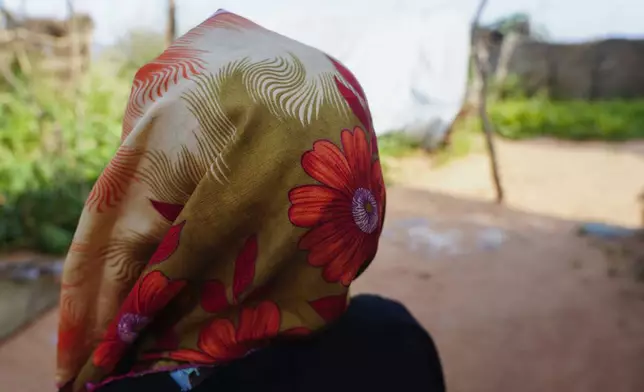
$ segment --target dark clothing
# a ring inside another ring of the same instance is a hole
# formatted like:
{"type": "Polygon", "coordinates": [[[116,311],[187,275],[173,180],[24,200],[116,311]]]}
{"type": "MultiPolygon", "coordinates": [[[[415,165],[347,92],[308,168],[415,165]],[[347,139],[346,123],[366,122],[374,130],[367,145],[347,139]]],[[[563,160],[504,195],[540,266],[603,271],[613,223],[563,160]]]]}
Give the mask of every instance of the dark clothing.
{"type": "MultiPolygon", "coordinates": [[[[305,340],[277,343],[232,363],[217,368],[212,375],[191,390],[195,392],[239,392],[272,391],[314,392],[405,391],[441,392],[445,390],[441,363],[432,339],[407,310],[400,303],[371,295],[361,295],[353,298],[347,312],[333,325],[305,340]]],[[[99,392],[123,392],[130,391],[179,392],[180,388],[166,372],[113,382],[100,389],[99,392]]]]}

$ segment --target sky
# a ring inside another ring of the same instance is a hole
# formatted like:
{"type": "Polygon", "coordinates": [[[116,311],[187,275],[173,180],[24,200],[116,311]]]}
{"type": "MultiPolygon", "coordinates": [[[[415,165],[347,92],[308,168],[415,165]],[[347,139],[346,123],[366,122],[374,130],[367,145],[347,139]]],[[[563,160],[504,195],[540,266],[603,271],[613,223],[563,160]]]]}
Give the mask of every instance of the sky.
{"type": "MultiPolygon", "coordinates": [[[[554,42],[575,42],[608,37],[644,37],[644,0],[489,0],[483,20],[488,22],[500,17],[517,12],[525,12],[530,15],[534,23],[545,28],[554,42]]],[[[196,25],[220,8],[238,13],[279,32],[279,27],[269,23],[285,16],[307,18],[313,23],[323,14],[354,13],[357,21],[374,13],[383,12],[414,10],[422,8],[430,11],[445,7],[456,8],[469,15],[473,15],[479,0],[238,0],[176,0],[179,31],[183,32],[196,25]]],[[[96,23],[95,42],[101,45],[108,45],[115,42],[119,37],[134,29],[164,30],[166,0],[74,0],[76,9],[90,14],[96,23]]],[[[64,17],[66,13],[66,0],[0,0],[0,5],[4,5],[13,11],[22,12],[32,16],[49,16],[64,17]]]]}

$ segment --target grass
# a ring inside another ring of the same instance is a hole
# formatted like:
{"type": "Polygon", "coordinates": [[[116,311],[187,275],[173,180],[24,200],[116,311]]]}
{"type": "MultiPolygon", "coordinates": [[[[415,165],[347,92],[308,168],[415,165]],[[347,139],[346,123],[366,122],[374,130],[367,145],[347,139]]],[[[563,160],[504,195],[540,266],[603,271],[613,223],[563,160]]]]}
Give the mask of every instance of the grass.
{"type": "Polygon", "coordinates": [[[449,162],[454,159],[462,158],[472,152],[476,147],[480,132],[480,123],[478,119],[474,117],[466,117],[457,120],[454,125],[449,145],[437,149],[431,152],[423,152],[418,141],[410,138],[401,132],[393,132],[378,137],[379,152],[383,159],[392,158],[402,158],[421,154],[425,154],[432,160],[434,165],[439,166],[449,162]]]}
{"type": "Polygon", "coordinates": [[[397,159],[403,159],[407,157],[424,156],[431,162],[431,167],[436,168],[448,164],[454,160],[463,158],[473,152],[479,149],[481,136],[480,123],[478,119],[474,117],[466,117],[457,120],[454,125],[449,145],[437,149],[431,152],[427,152],[422,150],[418,141],[410,138],[401,132],[394,132],[383,135],[378,138],[379,150],[383,170],[386,181],[390,184],[395,183],[395,177],[392,172],[391,161],[397,159]]]}
{"type": "Polygon", "coordinates": [[[411,155],[420,152],[420,144],[407,136],[401,132],[392,132],[378,137],[378,147],[380,156],[386,158],[398,158],[411,155]]]}
{"type": "Polygon", "coordinates": [[[552,101],[542,98],[521,98],[495,102],[490,105],[489,114],[499,134],[507,139],[530,139],[542,137],[550,137],[563,140],[570,140],[583,141],[589,140],[602,141],[623,141],[644,138],[644,100],[622,101],[552,101]]]}

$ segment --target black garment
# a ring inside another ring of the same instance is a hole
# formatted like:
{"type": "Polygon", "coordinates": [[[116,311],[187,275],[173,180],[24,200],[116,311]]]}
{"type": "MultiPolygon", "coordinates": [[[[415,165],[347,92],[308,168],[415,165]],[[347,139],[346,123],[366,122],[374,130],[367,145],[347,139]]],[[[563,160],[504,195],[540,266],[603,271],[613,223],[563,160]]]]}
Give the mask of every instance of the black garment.
{"type": "MultiPolygon", "coordinates": [[[[406,391],[441,392],[445,391],[442,369],[439,357],[431,337],[400,303],[371,295],[362,295],[354,297],[345,315],[330,327],[303,341],[277,343],[230,364],[218,367],[212,375],[197,386],[191,392],[258,392],[262,391],[305,392],[379,392],[406,391]]],[[[166,372],[113,382],[100,389],[99,392],[179,392],[180,388],[166,372]]]]}

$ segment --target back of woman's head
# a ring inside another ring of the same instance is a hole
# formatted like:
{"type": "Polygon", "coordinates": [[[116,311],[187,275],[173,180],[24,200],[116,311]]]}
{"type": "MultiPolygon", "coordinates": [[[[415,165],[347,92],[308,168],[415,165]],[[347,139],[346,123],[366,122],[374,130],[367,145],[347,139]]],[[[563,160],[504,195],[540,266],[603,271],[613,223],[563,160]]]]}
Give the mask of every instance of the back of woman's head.
{"type": "Polygon", "coordinates": [[[375,136],[365,96],[356,79],[340,63],[320,52],[265,29],[241,17],[221,11],[179,39],[158,58],[141,68],[135,78],[124,121],[122,144],[90,193],[64,268],[58,355],[58,383],[73,391],[91,389],[115,378],[198,365],[209,366],[244,356],[273,338],[305,335],[336,319],[346,308],[349,285],[375,257],[384,218],[385,192],[375,136]]]}

